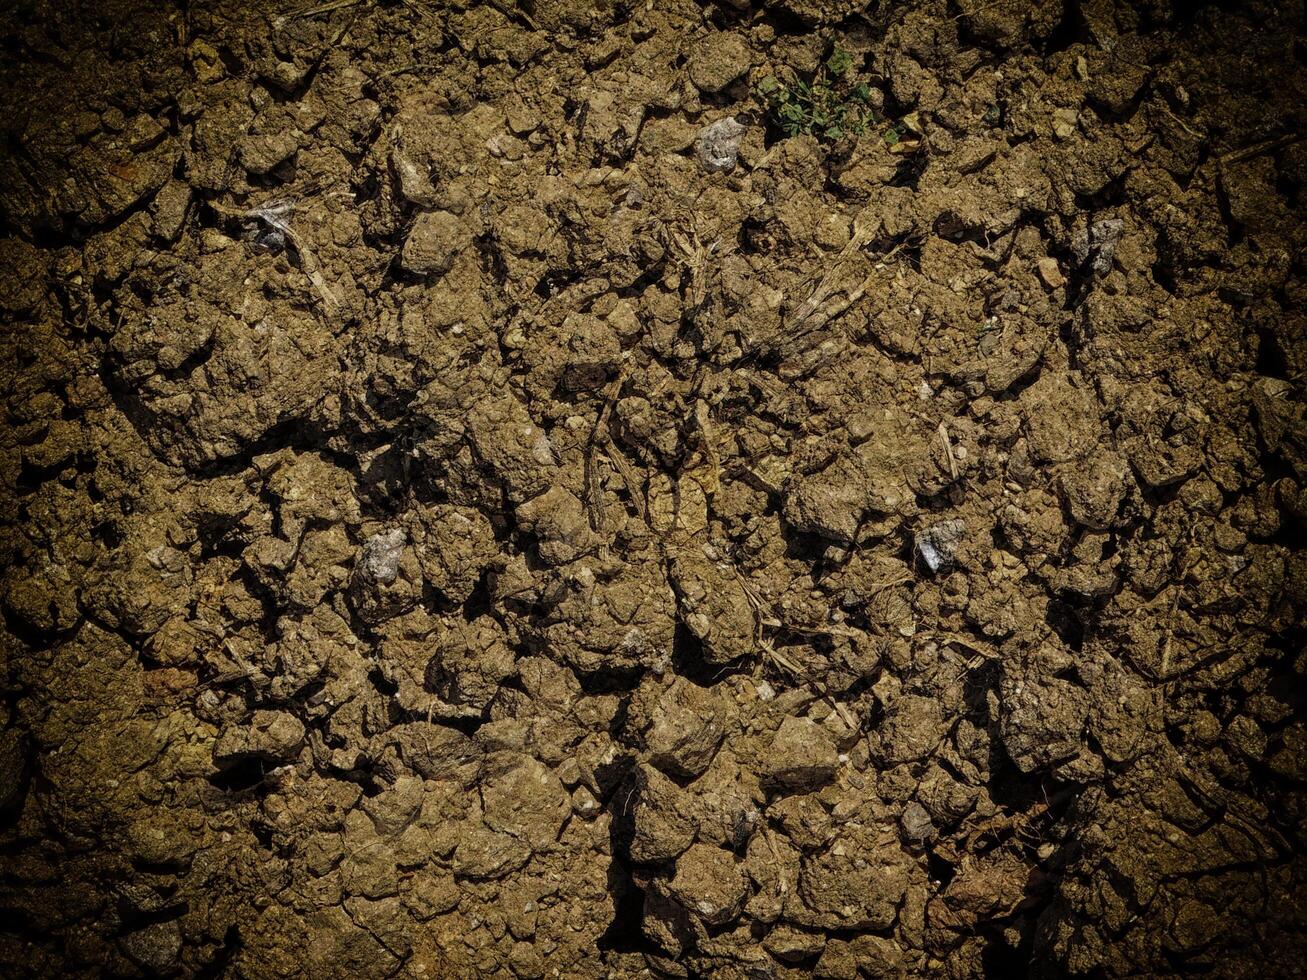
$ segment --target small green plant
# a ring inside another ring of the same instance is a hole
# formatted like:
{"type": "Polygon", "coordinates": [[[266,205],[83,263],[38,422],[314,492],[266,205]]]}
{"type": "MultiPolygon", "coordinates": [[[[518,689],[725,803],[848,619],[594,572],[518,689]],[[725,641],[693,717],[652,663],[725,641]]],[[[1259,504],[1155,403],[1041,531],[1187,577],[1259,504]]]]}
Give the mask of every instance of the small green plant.
{"type": "Polygon", "coordinates": [[[853,84],[848,76],[853,66],[853,57],[849,52],[837,46],[811,80],[795,77],[787,81],[769,75],[758,84],[758,91],[779,127],[787,136],[812,135],[831,140],[838,140],[847,135],[862,136],[874,121],[874,114],[870,106],[871,88],[864,82],[853,84]]]}

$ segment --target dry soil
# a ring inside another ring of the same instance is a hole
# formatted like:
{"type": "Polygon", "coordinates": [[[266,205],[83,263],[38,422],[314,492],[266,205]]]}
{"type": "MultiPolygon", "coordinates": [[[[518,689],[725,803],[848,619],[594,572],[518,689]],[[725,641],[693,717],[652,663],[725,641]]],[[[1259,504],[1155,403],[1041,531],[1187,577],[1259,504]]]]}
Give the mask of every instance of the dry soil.
{"type": "Polygon", "coordinates": [[[1307,655],[1304,196],[1307,184],[1302,4],[1086,0],[647,0],[46,2],[19,0],[0,15],[0,398],[0,557],[0,972],[7,976],[702,978],[1299,975],[1307,959],[1307,655]],[[757,95],[764,78],[816,79],[838,46],[874,118],[864,135],[786,137],[757,95]]]}

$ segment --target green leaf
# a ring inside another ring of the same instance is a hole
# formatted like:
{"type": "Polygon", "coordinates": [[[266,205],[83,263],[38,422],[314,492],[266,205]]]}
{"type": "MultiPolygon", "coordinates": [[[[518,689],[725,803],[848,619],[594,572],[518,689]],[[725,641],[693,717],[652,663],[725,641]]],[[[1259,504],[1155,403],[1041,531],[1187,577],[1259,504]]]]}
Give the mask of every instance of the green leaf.
{"type": "Polygon", "coordinates": [[[864,82],[856,86],[852,92],[852,96],[864,102],[870,101],[871,92],[869,85],[864,82]]]}
{"type": "Polygon", "coordinates": [[[826,63],[827,70],[837,78],[843,75],[852,67],[853,59],[849,52],[837,46],[833,51],[826,63]]]}
{"type": "Polygon", "coordinates": [[[765,95],[769,95],[775,92],[780,88],[780,84],[778,80],[775,76],[767,76],[758,83],[758,91],[765,95]]]}
{"type": "Polygon", "coordinates": [[[832,139],[840,139],[844,135],[843,131],[839,125],[832,125],[826,129],[825,134],[826,137],[832,139]]]}
{"type": "Polygon", "coordinates": [[[885,132],[884,137],[886,144],[892,146],[897,144],[900,140],[900,135],[896,128],[892,127],[885,132]]]}

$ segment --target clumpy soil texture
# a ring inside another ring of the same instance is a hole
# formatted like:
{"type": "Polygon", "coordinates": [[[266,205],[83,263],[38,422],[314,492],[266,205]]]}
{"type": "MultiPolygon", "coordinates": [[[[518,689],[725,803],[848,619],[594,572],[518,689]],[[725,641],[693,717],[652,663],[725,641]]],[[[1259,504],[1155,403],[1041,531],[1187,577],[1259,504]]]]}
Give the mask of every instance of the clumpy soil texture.
{"type": "Polygon", "coordinates": [[[1307,104],[1299,5],[1025,0],[631,2],[347,0],[324,4],[104,2],[6,4],[0,190],[3,553],[0,739],[0,973],[11,976],[770,978],[1295,975],[1307,958],[1307,655],[1307,429],[1303,197],[1307,190],[1307,104]],[[866,130],[840,134],[774,114],[801,80],[825,87],[866,130]]]}

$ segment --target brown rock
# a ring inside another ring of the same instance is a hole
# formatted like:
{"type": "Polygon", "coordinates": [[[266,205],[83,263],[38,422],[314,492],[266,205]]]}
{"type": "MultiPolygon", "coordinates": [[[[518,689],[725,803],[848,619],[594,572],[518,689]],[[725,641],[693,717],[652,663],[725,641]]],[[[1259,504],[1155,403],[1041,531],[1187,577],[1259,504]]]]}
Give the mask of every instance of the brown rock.
{"type": "Polygon", "coordinates": [[[484,821],[491,830],[507,833],[525,842],[533,849],[545,848],[554,844],[571,811],[571,800],[558,778],[549,768],[530,756],[505,753],[486,759],[487,774],[481,788],[484,821]]]}
{"type": "Polygon", "coordinates": [[[455,873],[467,878],[492,880],[505,877],[525,865],[530,858],[531,849],[513,835],[493,831],[477,823],[459,829],[458,841],[453,857],[453,866],[455,873]]]}
{"type": "Polygon", "coordinates": [[[688,63],[689,78],[701,92],[714,93],[721,91],[749,70],[752,54],[748,46],[740,36],[732,33],[715,35],[698,42],[691,52],[688,63]]]}
{"type": "Polygon", "coordinates": [[[933,698],[905,694],[893,702],[878,733],[881,758],[891,766],[924,758],[934,752],[948,727],[942,705],[933,698]]]}
{"type": "Polygon", "coordinates": [[[547,564],[558,565],[569,563],[598,546],[600,539],[590,527],[585,508],[575,494],[560,486],[555,486],[546,492],[520,505],[515,512],[521,526],[536,536],[538,556],[547,564]]]}
{"type": "Polygon", "coordinates": [[[838,840],[822,853],[804,860],[799,880],[798,893],[802,903],[789,917],[800,924],[823,929],[883,930],[892,926],[898,914],[898,908],[908,887],[914,863],[893,844],[867,846],[868,842],[847,837],[838,840]]]}
{"type": "Polygon", "coordinates": [[[707,926],[725,925],[736,918],[742,910],[748,893],[748,880],[732,852],[707,844],[696,844],[689,848],[677,861],[675,874],[669,887],[670,892],[679,904],[699,917],[707,926]]]}
{"type": "Polygon", "coordinates": [[[1119,522],[1118,512],[1128,489],[1129,467],[1124,457],[1115,452],[1095,453],[1082,464],[1069,464],[1059,469],[1058,479],[1062,497],[1073,520],[1093,530],[1106,530],[1119,522]]]}
{"type": "Polygon", "coordinates": [[[1047,289],[1052,290],[1062,287],[1066,282],[1066,278],[1062,273],[1056,259],[1049,257],[1044,257],[1036,261],[1036,270],[1041,280],[1047,289]]]}
{"type": "Polygon", "coordinates": [[[644,745],[651,763],[674,777],[696,777],[708,768],[723,738],[723,707],[718,695],[708,689],[702,688],[685,678],[678,677],[664,692],[651,688],[642,691],[641,703],[634,706],[633,720],[641,732],[644,745]]]}
{"type": "Polygon", "coordinates": [[[827,941],[824,934],[804,930],[783,923],[778,925],[769,933],[764,941],[764,946],[771,955],[784,962],[798,962],[820,954],[824,948],[827,941]]]}
{"type": "Polygon", "coordinates": [[[257,760],[276,765],[291,761],[297,756],[304,742],[305,727],[294,715],[280,711],[258,710],[249,723],[232,725],[225,730],[214,747],[213,761],[222,768],[247,760],[257,760]]]}
{"type": "Polygon", "coordinates": [[[816,722],[807,718],[788,717],[781,724],[762,760],[764,783],[774,790],[787,791],[809,791],[819,787],[833,778],[839,763],[837,750],[829,734],[816,722]]]}
{"type": "Polygon", "coordinates": [[[677,595],[682,621],[701,642],[704,660],[715,665],[725,664],[752,653],[756,645],[756,620],[754,611],[739,581],[733,573],[709,559],[700,548],[691,546],[678,554],[671,567],[672,583],[677,595]]]}
{"type": "Polygon", "coordinates": [[[490,521],[479,511],[471,507],[442,504],[421,510],[410,523],[410,538],[424,581],[456,603],[464,603],[476,587],[484,570],[500,553],[490,521]]]}
{"type": "Polygon", "coordinates": [[[472,230],[462,219],[448,211],[422,213],[410,231],[403,249],[401,260],[405,269],[416,274],[442,274],[449,271],[458,255],[472,246],[474,235],[472,230]]]}
{"type": "Polygon", "coordinates": [[[620,810],[622,815],[629,814],[630,826],[629,854],[632,861],[639,863],[658,863],[674,859],[688,848],[694,839],[696,828],[692,798],[650,765],[639,765],[633,773],[629,789],[619,790],[620,810]]]}
{"type": "Polygon", "coordinates": [[[437,645],[437,651],[426,667],[425,687],[452,705],[481,711],[490,703],[504,681],[514,673],[515,655],[498,623],[493,617],[484,616],[471,623],[461,623],[458,628],[441,638],[437,645]]]}

